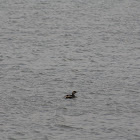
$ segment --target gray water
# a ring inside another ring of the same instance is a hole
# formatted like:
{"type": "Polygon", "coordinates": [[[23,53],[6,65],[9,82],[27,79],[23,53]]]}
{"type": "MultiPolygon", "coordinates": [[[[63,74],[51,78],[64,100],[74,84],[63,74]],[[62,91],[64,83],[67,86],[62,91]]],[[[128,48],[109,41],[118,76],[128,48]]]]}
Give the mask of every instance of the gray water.
{"type": "Polygon", "coordinates": [[[46,0],[0,0],[0,140],[140,140],[140,0],[46,0]],[[63,97],[74,90],[78,91],[76,99],[66,101],[63,97]]]}

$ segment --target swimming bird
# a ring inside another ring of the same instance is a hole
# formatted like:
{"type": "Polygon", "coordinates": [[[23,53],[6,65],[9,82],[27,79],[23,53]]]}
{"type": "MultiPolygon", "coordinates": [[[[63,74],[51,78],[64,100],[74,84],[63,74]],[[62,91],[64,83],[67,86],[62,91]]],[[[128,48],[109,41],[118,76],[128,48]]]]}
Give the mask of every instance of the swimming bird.
{"type": "Polygon", "coordinates": [[[71,95],[67,95],[63,98],[68,99],[76,98],[75,93],[76,95],[77,91],[73,91],[71,95]]]}

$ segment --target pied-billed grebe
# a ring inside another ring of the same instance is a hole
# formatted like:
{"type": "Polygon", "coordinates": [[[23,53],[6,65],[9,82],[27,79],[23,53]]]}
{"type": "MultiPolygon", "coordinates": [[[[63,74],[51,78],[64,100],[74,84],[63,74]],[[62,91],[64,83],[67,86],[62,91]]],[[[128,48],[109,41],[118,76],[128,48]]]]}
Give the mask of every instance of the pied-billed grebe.
{"type": "Polygon", "coordinates": [[[67,95],[63,98],[68,99],[76,98],[75,93],[76,95],[77,91],[73,91],[71,95],[67,95]]]}

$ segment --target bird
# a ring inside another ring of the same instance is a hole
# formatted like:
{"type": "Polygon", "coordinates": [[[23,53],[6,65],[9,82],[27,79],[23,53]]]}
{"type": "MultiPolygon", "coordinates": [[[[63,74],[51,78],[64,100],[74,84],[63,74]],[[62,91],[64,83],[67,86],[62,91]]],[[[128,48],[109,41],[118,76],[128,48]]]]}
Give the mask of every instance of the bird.
{"type": "Polygon", "coordinates": [[[76,95],[77,91],[73,91],[71,95],[67,95],[63,97],[66,99],[69,99],[76,98],[75,93],[76,95]]]}

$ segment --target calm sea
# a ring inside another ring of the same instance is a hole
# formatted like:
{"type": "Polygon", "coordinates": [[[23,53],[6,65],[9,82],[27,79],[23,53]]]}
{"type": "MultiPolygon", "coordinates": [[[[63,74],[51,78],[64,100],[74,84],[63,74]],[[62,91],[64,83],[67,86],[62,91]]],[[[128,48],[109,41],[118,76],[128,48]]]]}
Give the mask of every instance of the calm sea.
{"type": "Polygon", "coordinates": [[[140,140],[140,0],[23,0],[0,0],[0,140],[140,140]],[[66,100],[62,97],[76,89],[78,98],[70,100],[66,100]]]}

